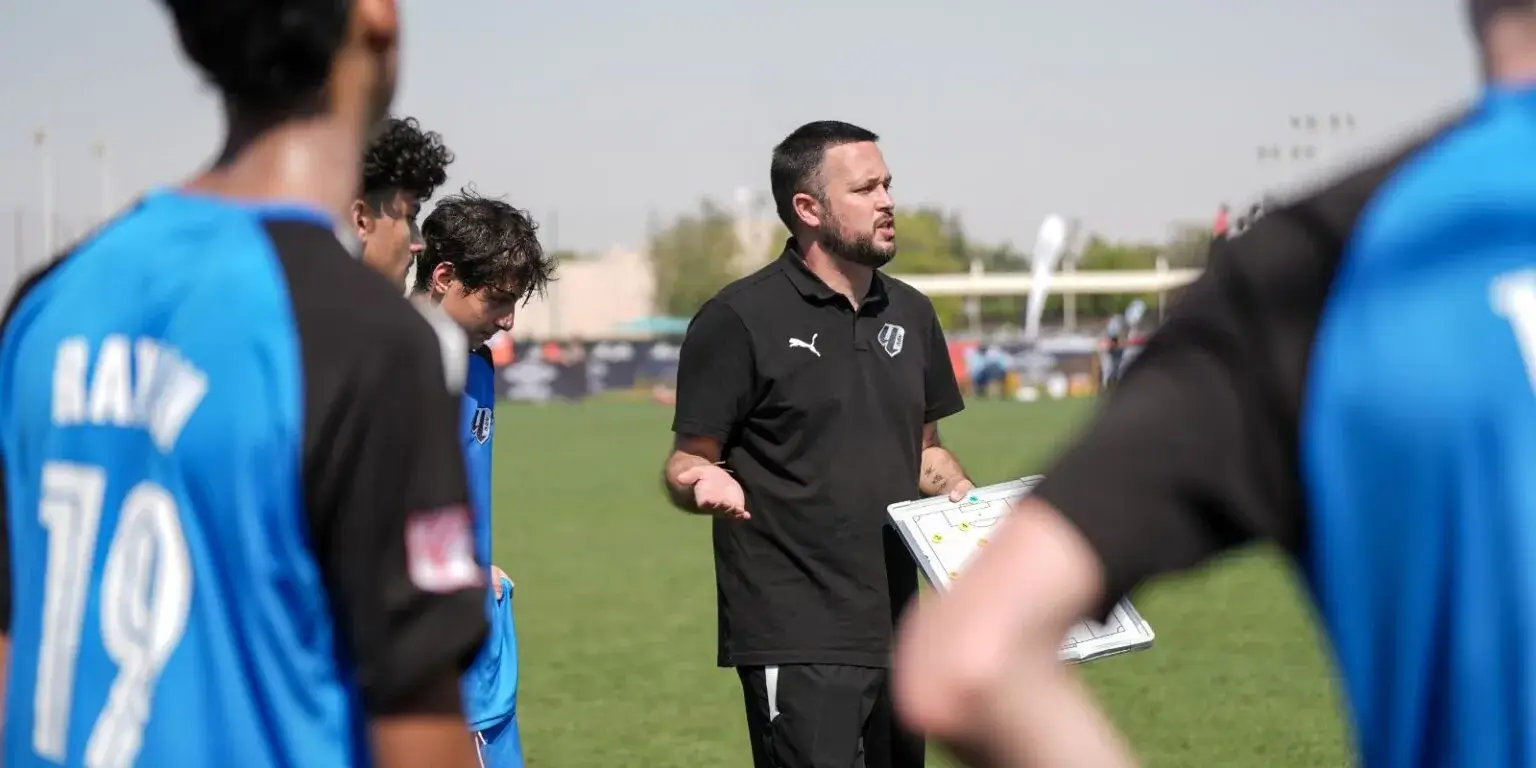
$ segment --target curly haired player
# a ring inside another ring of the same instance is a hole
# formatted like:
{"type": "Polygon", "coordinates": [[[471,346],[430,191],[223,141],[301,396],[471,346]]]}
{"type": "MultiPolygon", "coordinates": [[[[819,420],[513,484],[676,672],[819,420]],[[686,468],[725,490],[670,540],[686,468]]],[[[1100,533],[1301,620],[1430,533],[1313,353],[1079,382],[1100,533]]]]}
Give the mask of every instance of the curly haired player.
{"type": "MultiPolygon", "coordinates": [[[[415,271],[413,293],[439,307],[467,333],[471,350],[462,408],[461,436],[475,516],[479,561],[491,561],[491,470],[496,389],[493,363],[485,342],[498,332],[511,330],[517,307],[542,292],[554,276],[556,264],[543,250],[536,236],[537,226],[526,213],[505,202],[467,191],[441,199],[421,228],[425,247],[415,271]]],[[[513,584],[502,571],[492,568],[493,589],[486,594],[490,633],[486,643],[465,673],[462,684],[466,715],[485,768],[522,768],[524,761],[517,718],[518,656],[512,605],[513,584]]]]}
{"type": "Polygon", "coordinates": [[[398,285],[404,286],[413,258],[423,247],[417,220],[422,206],[447,179],[447,167],[455,159],[437,132],[423,131],[415,118],[389,118],[369,144],[364,154],[362,196],[354,202],[349,213],[349,222],[363,246],[362,261],[387,276],[398,285]]]}

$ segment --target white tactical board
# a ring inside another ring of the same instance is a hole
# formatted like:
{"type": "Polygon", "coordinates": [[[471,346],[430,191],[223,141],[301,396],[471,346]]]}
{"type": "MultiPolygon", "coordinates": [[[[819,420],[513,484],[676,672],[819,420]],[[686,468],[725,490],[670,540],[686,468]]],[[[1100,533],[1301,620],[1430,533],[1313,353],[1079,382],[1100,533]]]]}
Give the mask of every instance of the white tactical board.
{"type": "MultiPolygon", "coordinates": [[[[943,497],[898,503],[888,507],[888,514],[929,582],[940,592],[947,591],[970,557],[979,549],[985,547],[994,528],[1011,510],[1014,503],[1026,496],[1043,477],[1034,476],[975,489],[962,502],[954,503],[943,497]]],[[[1061,658],[1068,663],[1080,663],[1150,647],[1155,637],[1153,630],[1127,599],[1116,606],[1104,625],[1087,620],[1074,626],[1061,647],[1061,658]]]]}

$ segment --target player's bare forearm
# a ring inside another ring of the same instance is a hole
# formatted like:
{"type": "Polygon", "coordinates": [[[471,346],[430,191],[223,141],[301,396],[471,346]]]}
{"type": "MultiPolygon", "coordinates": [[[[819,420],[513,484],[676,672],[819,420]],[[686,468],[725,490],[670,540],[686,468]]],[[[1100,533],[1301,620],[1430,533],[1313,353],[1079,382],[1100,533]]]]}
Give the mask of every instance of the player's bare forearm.
{"type": "Polygon", "coordinates": [[[694,499],[693,486],[678,481],[679,477],[689,470],[697,467],[718,463],[721,455],[721,446],[719,442],[710,438],[680,435],[675,438],[673,451],[664,465],[663,480],[669,501],[675,507],[686,512],[698,512],[694,499]]]}
{"type": "Polygon", "coordinates": [[[1059,661],[1059,645],[1071,626],[1102,600],[1103,574],[1097,556],[1075,527],[1042,501],[1029,499],[1006,521],[945,595],[920,603],[903,623],[896,651],[893,690],[899,710],[908,723],[970,758],[972,765],[1011,768],[1026,766],[1133,766],[1135,761],[1071,670],[1059,661]]]}
{"type": "Polygon", "coordinates": [[[460,705],[461,694],[457,675],[443,677],[428,685],[410,702],[400,707],[400,713],[379,717],[374,720],[372,730],[375,764],[383,768],[479,768],[480,760],[460,705]]]}
{"type": "Polygon", "coordinates": [[[968,765],[991,768],[1133,768],[1137,763],[1075,673],[1056,659],[1054,643],[1042,653],[1020,654],[1013,670],[1005,672],[980,696],[977,717],[950,737],[939,739],[968,765]]]}
{"type": "Polygon", "coordinates": [[[480,762],[471,731],[463,717],[427,716],[394,718],[375,728],[375,764],[383,768],[479,768],[480,762]]]}
{"type": "Polygon", "coordinates": [[[942,445],[936,423],[928,423],[924,429],[920,468],[919,489],[924,496],[939,496],[948,495],[957,485],[970,481],[955,455],[942,445]]]}

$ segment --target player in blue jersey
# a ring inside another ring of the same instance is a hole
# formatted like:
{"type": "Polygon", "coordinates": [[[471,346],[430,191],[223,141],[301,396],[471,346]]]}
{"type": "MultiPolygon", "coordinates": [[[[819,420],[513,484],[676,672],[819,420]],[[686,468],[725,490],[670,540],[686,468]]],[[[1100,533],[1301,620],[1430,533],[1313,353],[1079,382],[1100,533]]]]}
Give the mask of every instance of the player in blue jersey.
{"type": "Polygon", "coordinates": [[[222,96],[229,136],[214,164],[177,188],[157,191],[22,285],[0,325],[0,642],[7,677],[2,762],[8,768],[166,766],[472,766],[478,759],[465,738],[459,679],[486,639],[484,571],[475,560],[473,524],[457,432],[465,338],[448,320],[435,327],[340,245],[335,234],[355,196],[367,130],[384,116],[394,89],[399,15],[393,0],[167,0],[184,51],[222,96]]]}
{"type": "Polygon", "coordinates": [[[418,224],[421,207],[446,180],[447,168],[454,158],[438,133],[423,131],[415,118],[390,118],[370,142],[364,156],[361,196],[351,205],[348,222],[363,245],[361,257],[363,262],[388,277],[403,290],[414,258],[423,246],[418,224]]]}
{"type": "MultiPolygon", "coordinates": [[[[526,213],[502,201],[467,192],[442,198],[421,226],[425,248],[416,262],[414,292],[438,306],[467,332],[472,350],[461,412],[461,438],[471,478],[470,488],[475,510],[479,561],[491,563],[492,452],[496,395],[495,371],[486,342],[498,332],[511,331],[518,306],[543,292],[554,276],[556,265],[544,252],[536,236],[536,226],[526,213]]],[[[469,722],[485,768],[523,768],[523,754],[517,717],[518,659],[512,605],[514,584],[498,569],[493,569],[494,588],[486,596],[491,633],[485,646],[463,678],[463,693],[469,722]]]]}
{"type": "Polygon", "coordinates": [[[1491,83],[1471,112],[1402,153],[1302,199],[1271,208],[1245,232],[1224,243],[1111,393],[1097,419],[944,597],[922,606],[905,628],[897,659],[897,696],[909,719],[989,766],[1127,766],[1133,759],[1078,682],[1054,657],[1071,622],[1106,609],[1145,578],[1198,565],[1227,550],[1262,537],[1291,552],[1333,645],[1364,767],[1536,766],[1536,368],[1536,61],[1536,11],[1529,0],[1477,0],[1471,9],[1491,83]]]}

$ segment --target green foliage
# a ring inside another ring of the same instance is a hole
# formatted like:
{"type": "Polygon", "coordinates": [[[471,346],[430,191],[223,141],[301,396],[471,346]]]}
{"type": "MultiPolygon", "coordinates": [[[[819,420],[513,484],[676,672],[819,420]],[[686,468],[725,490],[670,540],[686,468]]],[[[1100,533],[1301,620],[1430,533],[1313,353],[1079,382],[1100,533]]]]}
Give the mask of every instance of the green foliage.
{"type": "MultiPolygon", "coordinates": [[[[903,274],[939,274],[969,271],[969,245],[958,217],[950,216],[935,208],[920,208],[916,210],[896,213],[896,229],[899,252],[888,271],[903,274]]],[[[959,328],[964,321],[964,300],[959,297],[933,297],[933,304],[942,324],[947,328],[959,328]]]]}
{"type": "MultiPolygon", "coordinates": [[[[712,294],[736,276],[740,248],[729,212],[706,200],[697,213],[683,214],[651,238],[651,258],[656,281],[656,310],[663,314],[691,316],[712,294]]],[[[989,273],[1028,271],[1029,257],[1009,244],[978,244],[967,238],[960,218],[931,206],[896,213],[899,254],[887,270],[894,274],[947,274],[968,272],[973,258],[989,273]]],[[[1161,254],[1172,268],[1203,267],[1209,247],[1210,231],[1205,227],[1186,225],[1175,228],[1168,243],[1115,242],[1091,235],[1083,246],[1077,270],[1153,270],[1161,254]]],[[[1155,311],[1159,296],[1149,295],[1078,295],[1075,300],[1078,319],[1095,322],[1121,312],[1138,297],[1155,311]]],[[[1025,304],[1024,296],[982,297],[980,304],[982,324],[992,327],[1019,323],[1025,304]]],[[[958,329],[965,324],[963,297],[936,297],[932,300],[944,326],[958,329]]],[[[1047,296],[1045,323],[1057,323],[1063,318],[1064,297],[1058,293],[1047,296]]],[[[777,257],[788,232],[780,225],[769,239],[763,261],[777,257]]]]}
{"type": "Polygon", "coordinates": [[[1171,268],[1203,268],[1206,264],[1212,241],[1212,230],[1207,226],[1185,224],[1175,227],[1171,239],[1162,251],[1171,268]]]}
{"type": "MultiPolygon", "coordinates": [[[[1161,248],[1153,244],[1115,243],[1093,236],[1085,244],[1077,269],[1084,271],[1113,270],[1154,270],[1161,248]]],[[[1149,310],[1156,310],[1158,298],[1156,294],[1137,295],[1124,294],[1120,295],[1078,295],[1077,306],[1080,317],[1103,318],[1122,313],[1137,298],[1142,298],[1149,310]]]]}
{"type": "Polygon", "coordinates": [[[735,264],[741,247],[734,228],[732,215],[706,199],[697,212],[680,215],[666,228],[654,234],[649,242],[649,254],[655,285],[655,311],[661,315],[690,317],[721,288],[737,277],[735,264]]]}

